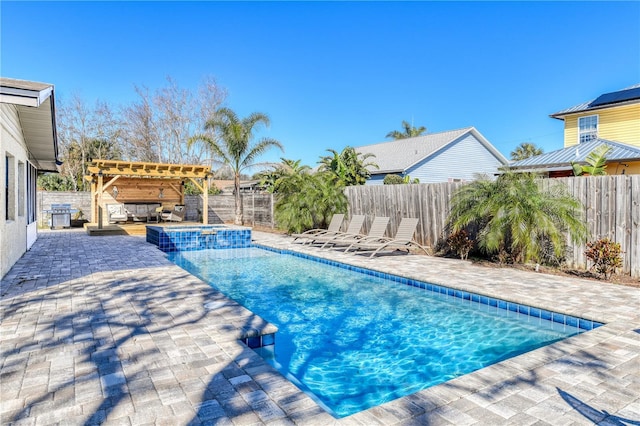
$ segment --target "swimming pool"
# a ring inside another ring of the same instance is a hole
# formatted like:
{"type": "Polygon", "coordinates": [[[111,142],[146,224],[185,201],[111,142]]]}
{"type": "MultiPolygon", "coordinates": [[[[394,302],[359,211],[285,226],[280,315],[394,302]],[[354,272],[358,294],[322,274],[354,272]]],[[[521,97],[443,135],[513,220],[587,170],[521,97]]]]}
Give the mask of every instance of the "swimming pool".
{"type": "Polygon", "coordinates": [[[258,353],[336,417],[343,417],[449,380],[503,360],[582,332],[600,324],[425,283],[390,280],[289,255],[280,254],[255,248],[170,253],[170,259],[279,328],[275,346],[260,349],[258,353]]]}

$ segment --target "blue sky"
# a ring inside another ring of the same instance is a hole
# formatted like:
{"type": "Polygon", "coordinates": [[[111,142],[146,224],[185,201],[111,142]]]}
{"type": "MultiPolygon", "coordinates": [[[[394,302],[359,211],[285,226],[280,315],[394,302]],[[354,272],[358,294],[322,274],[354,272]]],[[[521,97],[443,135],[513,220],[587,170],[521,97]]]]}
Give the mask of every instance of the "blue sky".
{"type": "Polygon", "coordinates": [[[474,126],[507,157],[520,142],[533,142],[547,152],[563,147],[563,122],[548,117],[551,113],[640,82],[640,2],[166,2],[13,2],[1,1],[1,35],[0,72],[1,76],[54,83],[58,96],[67,97],[77,93],[90,102],[100,99],[118,107],[135,99],[134,85],[145,85],[152,89],[164,86],[169,75],[182,87],[194,89],[205,75],[213,75],[228,91],[227,105],[242,115],[258,110],[271,116],[272,126],[262,134],[280,140],[285,147],[285,154],[274,152],[264,158],[273,161],[282,156],[313,166],[327,150],[383,142],[388,131],[400,129],[403,119],[434,132],[474,126]]]}

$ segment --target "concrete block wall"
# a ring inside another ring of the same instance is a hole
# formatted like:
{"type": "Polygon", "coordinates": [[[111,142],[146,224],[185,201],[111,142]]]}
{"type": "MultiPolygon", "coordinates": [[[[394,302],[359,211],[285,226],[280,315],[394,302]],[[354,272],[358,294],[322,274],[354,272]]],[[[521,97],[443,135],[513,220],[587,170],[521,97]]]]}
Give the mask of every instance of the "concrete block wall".
{"type": "MultiPolygon", "coordinates": [[[[52,204],[70,204],[72,209],[81,210],[84,214],[84,218],[92,222],[91,211],[91,194],[88,192],[78,192],[38,191],[37,200],[37,220],[39,228],[48,226],[48,214],[44,212],[50,209],[52,204]]],[[[75,217],[72,214],[72,219],[75,217]]]]}

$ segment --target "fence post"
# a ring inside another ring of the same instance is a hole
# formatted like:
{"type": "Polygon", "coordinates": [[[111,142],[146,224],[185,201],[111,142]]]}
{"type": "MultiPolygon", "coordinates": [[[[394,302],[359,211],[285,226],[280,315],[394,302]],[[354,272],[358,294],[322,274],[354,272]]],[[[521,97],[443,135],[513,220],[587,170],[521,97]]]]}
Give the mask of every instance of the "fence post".
{"type": "Polygon", "coordinates": [[[272,192],[270,195],[270,201],[271,219],[271,229],[273,229],[275,228],[274,209],[274,195],[272,192]]]}

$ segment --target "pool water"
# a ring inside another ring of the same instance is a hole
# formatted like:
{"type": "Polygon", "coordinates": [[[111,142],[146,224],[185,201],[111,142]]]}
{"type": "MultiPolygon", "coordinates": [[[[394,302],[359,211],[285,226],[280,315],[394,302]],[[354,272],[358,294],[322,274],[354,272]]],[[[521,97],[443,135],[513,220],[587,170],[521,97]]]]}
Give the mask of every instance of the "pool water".
{"type": "Polygon", "coordinates": [[[170,258],[177,264],[279,328],[275,346],[260,349],[259,354],[336,417],[343,417],[441,383],[503,360],[579,333],[583,330],[458,298],[428,291],[290,255],[276,253],[256,248],[192,251],[171,253],[170,258]]]}

